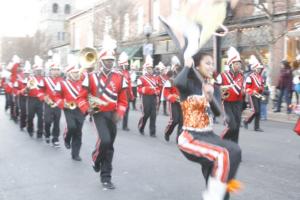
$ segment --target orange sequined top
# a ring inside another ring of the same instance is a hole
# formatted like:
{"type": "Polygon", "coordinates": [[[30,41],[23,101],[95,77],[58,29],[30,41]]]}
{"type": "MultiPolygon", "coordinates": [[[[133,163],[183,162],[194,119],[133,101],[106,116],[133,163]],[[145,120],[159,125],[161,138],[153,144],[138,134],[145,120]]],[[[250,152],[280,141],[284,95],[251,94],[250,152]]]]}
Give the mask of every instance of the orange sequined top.
{"type": "Polygon", "coordinates": [[[204,96],[205,95],[192,95],[187,97],[187,99],[182,102],[181,105],[183,116],[183,130],[202,132],[212,131],[212,127],[213,123],[212,117],[210,114],[210,105],[209,103],[204,96]]]}

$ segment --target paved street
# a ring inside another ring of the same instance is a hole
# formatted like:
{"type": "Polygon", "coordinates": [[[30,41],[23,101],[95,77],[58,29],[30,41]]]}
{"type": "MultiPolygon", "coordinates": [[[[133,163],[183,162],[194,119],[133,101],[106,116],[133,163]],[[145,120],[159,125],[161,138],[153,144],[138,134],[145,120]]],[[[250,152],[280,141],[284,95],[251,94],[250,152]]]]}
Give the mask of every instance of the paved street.
{"type": "MultiPolygon", "coordinates": [[[[157,122],[157,138],[150,138],[147,130],[145,136],[139,135],[136,126],[141,113],[130,111],[130,124],[131,132],[124,132],[119,129],[115,147],[113,181],[118,188],[113,191],[103,191],[98,176],[91,168],[91,155],[96,139],[95,129],[88,119],[85,123],[82,149],[81,154],[83,162],[75,162],[70,157],[70,152],[64,148],[56,149],[48,145],[44,141],[29,137],[26,132],[21,132],[16,124],[9,119],[9,115],[3,111],[4,96],[0,96],[0,103],[0,139],[0,200],[80,200],[84,199],[93,200],[105,199],[116,200],[200,200],[204,184],[200,166],[185,159],[175,145],[175,137],[168,143],[164,141],[162,134],[169,118],[159,114],[157,122]]],[[[262,127],[266,132],[258,133],[252,131],[252,125],[247,131],[241,128],[240,142],[243,152],[243,161],[240,167],[238,177],[244,184],[244,189],[238,194],[233,196],[233,200],[241,199],[246,200],[300,200],[300,138],[292,132],[293,124],[274,122],[263,122],[262,127]]],[[[215,132],[221,132],[222,126],[217,124],[215,132]]],[[[65,121],[62,117],[61,124],[61,132],[63,132],[65,121]]]]}

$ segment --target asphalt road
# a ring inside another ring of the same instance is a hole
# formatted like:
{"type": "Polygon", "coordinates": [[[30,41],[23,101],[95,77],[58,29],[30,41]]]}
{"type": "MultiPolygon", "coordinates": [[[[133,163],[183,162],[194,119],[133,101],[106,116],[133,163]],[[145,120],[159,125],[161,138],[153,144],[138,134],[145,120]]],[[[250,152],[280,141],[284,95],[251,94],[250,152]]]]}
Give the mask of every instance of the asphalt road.
{"type": "MultiPolygon", "coordinates": [[[[99,180],[99,175],[94,172],[91,167],[91,156],[96,140],[96,131],[92,124],[87,119],[84,126],[83,144],[81,152],[82,162],[72,161],[69,150],[64,148],[56,149],[48,145],[44,141],[29,137],[26,132],[21,132],[16,124],[9,119],[9,114],[4,112],[4,104],[3,97],[0,98],[0,200],[80,200],[84,199],[93,200],[105,199],[116,200],[201,200],[201,192],[204,188],[204,182],[201,171],[201,167],[197,164],[187,161],[175,146],[175,132],[168,144],[163,138],[163,131],[168,121],[168,117],[159,115],[157,121],[157,138],[150,138],[147,127],[145,136],[141,136],[137,130],[137,122],[142,113],[135,111],[130,111],[130,132],[125,132],[119,129],[115,145],[115,155],[113,163],[113,181],[118,188],[113,191],[104,191],[99,180]]],[[[241,129],[240,138],[240,144],[243,151],[243,158],[237,178],[243,182],[244,188],[240,193],[233,195],[232,199],[252,200],[256,199],[265,200],[300,200],[300,138],[292,132],[293,124],[274,122],[262,122],[262,128],[266,131],[262,133],[253,132],[251,125],[248,130],[241,129]]],[[[223,127],[219,123],[215,128],[216,133],[220,133],[223,127]]],[[[63,132],[65,121],[62,116],[61,128],[63,132]]]]}

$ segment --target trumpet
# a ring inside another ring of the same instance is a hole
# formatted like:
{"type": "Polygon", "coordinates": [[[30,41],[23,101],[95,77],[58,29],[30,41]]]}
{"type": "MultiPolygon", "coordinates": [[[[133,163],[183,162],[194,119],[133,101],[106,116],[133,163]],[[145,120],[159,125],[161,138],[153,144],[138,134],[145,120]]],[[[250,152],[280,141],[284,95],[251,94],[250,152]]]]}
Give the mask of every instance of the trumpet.
{"type": "Polygon", "coordinates": [[[75,102],[66,102],[65,105],[65,107],[72,110],[76,109],[77,106],[75,102]]]}
{"type": "Polygon", "coordinates": [[[38,84],[36,80],[34,79],[30,79],[27,83],[27,88],[31,90],[33,89],[37,89],[38,88],[38,84]]]}
{"type": "Polygon", "coordinates": [[[227,91],[231,88],[232,88],[232,85],[221,85],[220,87],[221,95],[222,99],[227,99],[230,95],[231,94],[227,91]]]}
{"type": "Polygon", "coordinates": [[[88,96],[88,101],[90,105],[90,107],[92,111],[92,112],[97,113],[95,112],[99,112],[99,110],[98,106],[104,106],[108,104],[108,103],[104,101],[97,97],[90,94],[88,96]]]}

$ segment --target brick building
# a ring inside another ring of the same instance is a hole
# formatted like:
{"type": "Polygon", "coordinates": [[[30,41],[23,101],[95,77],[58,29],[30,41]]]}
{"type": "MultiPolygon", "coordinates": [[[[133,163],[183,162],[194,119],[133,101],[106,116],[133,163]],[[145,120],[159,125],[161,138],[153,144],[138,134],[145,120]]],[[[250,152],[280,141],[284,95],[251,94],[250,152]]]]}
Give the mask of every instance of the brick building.
{"type": "MultiPolygon", "coordinates": [[[[77,52],[81,49],[87,46],[101,47],[102,40],[105,34],[109,34],[118,40],[118,51],[125,51],[129,54],[131,58],[143,60],[143,51],[153,52],[154,62],[157,63],[161,60],[168,65],[172,56],[177,53],[173,43],[163,29],[158,19],[158,16],[169,16],[180,7],[181,0],[133,0],[115,1],[102,0],[87,9],[76,13],[68,18],[70,34],[70,47],[73,52],[77,52]]],[[[270,76],[272,85],[276,84],[280,66],[280,61],[285,58],[291,61],[295,59],[296,55],[300,53],[300,45],[299,40],[300,32],[297,28],[298,23],[300,23],[300,0],[240,0],[235,10],[228,10],[228,15],[225,23],[229,28],[230,32],[225,37],[221,38],[222,63],[226,60],[225,50],[230,46],[236,47],[241,53],[242,58],[247,62],[247,58],[252,54],[257,54],[266,65],[270,66],[270,76]]],[[[210,52],[213,50],[213,38],[205,45],[203,50],[210,52]]]]}

